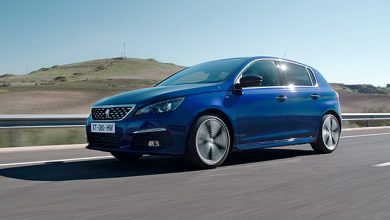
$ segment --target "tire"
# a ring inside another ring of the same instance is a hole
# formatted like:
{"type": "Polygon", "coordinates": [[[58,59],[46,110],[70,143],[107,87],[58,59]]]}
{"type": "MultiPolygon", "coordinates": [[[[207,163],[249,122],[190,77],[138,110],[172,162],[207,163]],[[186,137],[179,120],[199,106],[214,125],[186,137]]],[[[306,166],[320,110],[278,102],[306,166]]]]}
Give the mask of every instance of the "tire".
{"type": "Polygon", "coordinates": [[[124,161],[130,162],[131,161],[135,161],[142,157],[142,154],[127,153],[117,152],[111,152],[111,153],[115,158],[119,160],[124,161]]]}
{"type": "Polygon", "coordinates": [[[315,143],[311,143],[311,145],[314,151],[318,153],[324,154],[325,153],[331,153],[337,148],[339,141],[341,130],[340,122],[338,120],[334,115],[330,114],[325,114],[322,119],[320,128],[319,128],[317,140],[315,143]]]}
{"type": "Polygon", "coordinates": [[[225,160],[230,152],[231,144],[230,132],[224,121],[220,117],[216,115],[203,115],[197,119],[192,128],[188,140],[188,145],[186,150],[185,157],[186,161],[197,168],[208,169],[215,168],[221,165],[225,160]]]}

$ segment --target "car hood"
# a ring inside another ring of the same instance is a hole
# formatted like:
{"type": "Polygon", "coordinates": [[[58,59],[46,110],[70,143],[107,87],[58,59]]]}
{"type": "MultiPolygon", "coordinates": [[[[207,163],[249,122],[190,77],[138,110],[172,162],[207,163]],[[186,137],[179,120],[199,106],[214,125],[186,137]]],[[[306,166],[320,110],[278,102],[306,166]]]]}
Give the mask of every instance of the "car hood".
{"type": "Polygon", "coordinates": [[[215,83],[210,84],[188,84],[182,85],[162,86],[158,86],[154,87],[135,90],[122,93],[109,97],[100,100],[94,104],[94,106],[111,105],[139,104],[151,103],[171,98],[184,96],[202,93],[209,92],[213,92],[220,91],[219,85],[215,83]]]}

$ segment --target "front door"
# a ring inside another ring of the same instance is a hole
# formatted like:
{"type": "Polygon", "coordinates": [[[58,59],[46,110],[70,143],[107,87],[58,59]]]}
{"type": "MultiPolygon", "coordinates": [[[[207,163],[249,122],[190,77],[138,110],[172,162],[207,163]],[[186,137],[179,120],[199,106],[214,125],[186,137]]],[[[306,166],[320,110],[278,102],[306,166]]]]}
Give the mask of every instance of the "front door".
{"type": "Polygon", "coordinates": [[[285,106],[288,89],[281,87],[280,75],[273,60],[260,60],[253,63],[244,71],[242,75],[258,75],[263,78],[262,85],[255,87],[242,88],[242,92],[239,96],[237,106],[237,115],[238,127],[240,136],[239,140],[240,144],[253,144],[266,141],[285,139],[288,135],[288,127],[287,114],[288,110],[285,106]]]}

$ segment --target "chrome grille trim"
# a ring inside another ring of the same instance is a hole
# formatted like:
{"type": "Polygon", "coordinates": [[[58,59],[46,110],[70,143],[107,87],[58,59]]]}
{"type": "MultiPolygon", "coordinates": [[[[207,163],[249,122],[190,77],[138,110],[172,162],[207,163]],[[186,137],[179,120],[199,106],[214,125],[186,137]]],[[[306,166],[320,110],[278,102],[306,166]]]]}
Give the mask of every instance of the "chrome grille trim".
{"type": "Polygon", "coordinates": [[[91,115],[93,120],[96,121],[118,121],[122,120],[128,116],[134,109],[135,108],[135,104],[130,104],[128,105],[111,105],[93,106],[91,109],[91,115]],[[109,110],[108,115],[107,114],[107,110],[109,110]]]}

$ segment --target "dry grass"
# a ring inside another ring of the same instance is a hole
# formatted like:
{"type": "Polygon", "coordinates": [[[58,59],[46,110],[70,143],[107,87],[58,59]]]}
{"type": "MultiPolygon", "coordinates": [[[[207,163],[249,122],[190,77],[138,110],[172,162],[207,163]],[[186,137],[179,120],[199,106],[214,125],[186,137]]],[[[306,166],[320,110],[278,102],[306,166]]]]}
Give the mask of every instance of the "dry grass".
{"type": "Polygon", "coordinates": [[[358,112],[367,112],[367,110],[371,109],[371,108],[382,109],[390,109],[390,95],[376,94],[369,94],[355,93],[350,91],[346,91],[340,90],[342,91],[338,91],[340,96],[340,101],[342,109],[342,112],[347,112],[351,113],[358,112]]]}
{"type": "Polygon", "coordinates": [[[107,59],[95,60],[71,64],[59,66],[54,66],[50,68],[43,68],[39,70],[23,76],[15,76],[7,77],[1,80],[0,81],[6,81],[11,83],[11,85],[20,86],[27,86],[42,82],[51,82],[58,77],[64,77],[69,82],[89,80],[127,79],[154,80],[160,80],[167,77],[183,68],[183,67],[172,64],[161,63],[151,59],[146,60],[142,59],[127,58],[123,59],[114,58],[112,59],[107,59]]]}

